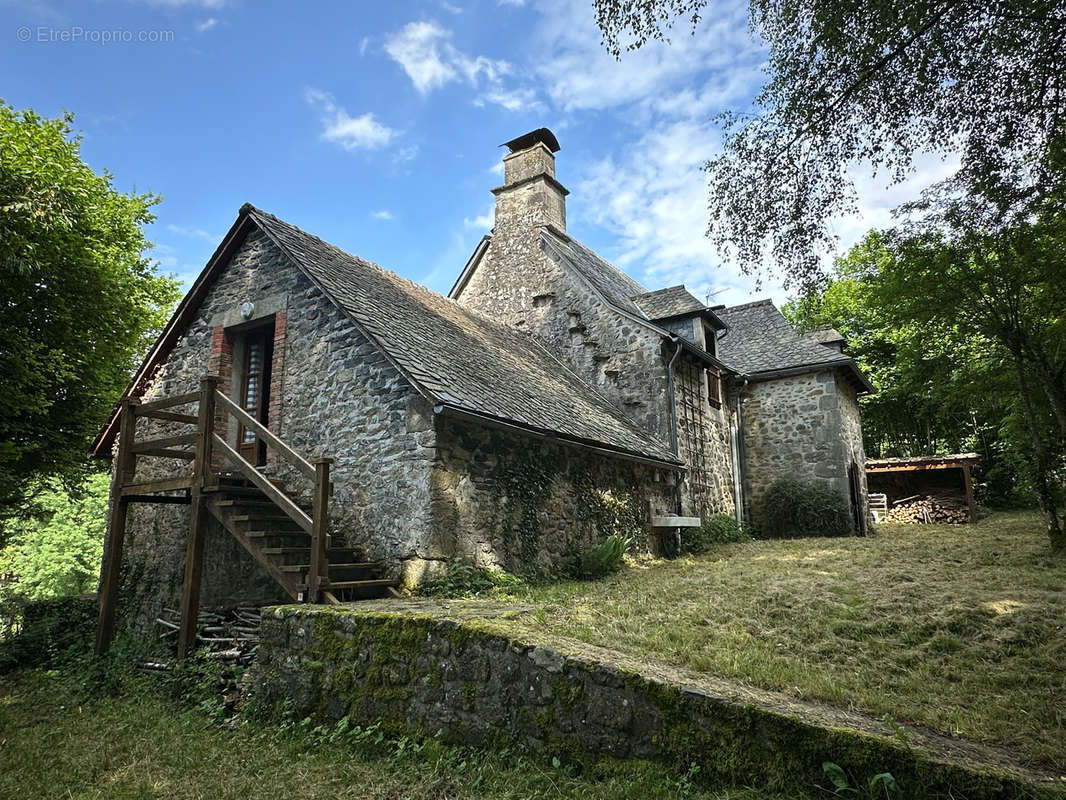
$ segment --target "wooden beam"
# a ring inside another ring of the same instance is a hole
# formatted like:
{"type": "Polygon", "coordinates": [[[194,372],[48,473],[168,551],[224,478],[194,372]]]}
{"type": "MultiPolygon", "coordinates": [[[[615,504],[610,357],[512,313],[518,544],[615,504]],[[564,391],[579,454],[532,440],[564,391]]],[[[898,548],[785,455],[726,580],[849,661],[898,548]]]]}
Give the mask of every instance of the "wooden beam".
{"type": "Polygon", "coordinates": [[[140,414],[147,411],[156,411],[190,403],[196,401],[200,398],[200,392],[192,392],[169,397],[160,398],[156,400],[145,402],[139,404],[136,413],[140,414]]]}
{"type": "Polygon", "coordinates": [[[197,416],[187,414],[163,411],[147,411],[139,414],[138,416],[148,418],[165,421],[182,423],[195,425],[197,422],[197,416]]]}
{"type": "Polygon", "coordinates": [[[203,553],[209,514],[202,490],[211,472],[211,467],[205,455],[209,457],[211,438],[214,434],[214,398],[218,379],[208,376],[201,380],[199,398],[197,443],[190,499],[189,537],[187,543],[181,605],[181,614],[178,638],[178,659],[184,659],[195,649],[203,564],[203,553]]]}
{"type": "Polygon", "coordinates": [[[212,438],[213,446],[221,451],[233,464],[283,511],[305,531],[310,534],[313,530],[313,521],[308,515],[275,485],[216,434],[212,438]]]}
{"type": "Polygon", "coordinates": [[[976,523],[977,519],[977,515],[971,468],[967,463],[962,469],[964,478],[966,498],[969,514],[969,519],[970,523],[976,523]]]}
{"type": "Polygon", "coordinates": [[[182,476],[184,477],[157,480],[145,482],[127,484],[121,487],[122,496],[181,490],[191,488],[194,481],[194,476],[182,476]]]}
{"type": "Polygon", "coordinates": [[[196,457],[195,453],[191,451],[149,447],[147,446],[137,445],[136,451],[138,455],[174,459],[193,461],[196,457]]]}
{"type": "Polygon", "coordinates": [[[136,456],[132,451],[136,430],[135,402],[126,397],[119,407],[119,443],[114,472],[110,488],[107,545],[101,571],[97,633],[95,652],[99,657],[107,652],[114,637],[115,619],[121,562],[127,522],[128,501],[124,498],[124,486],[135,474],[136,456]]]}
{"type": "Polygon", "coordinates": [[[324,583],[328,583],[328,562],[326,551],[328,545],[329,523],[330,470],[333,459],[329,458],[316,458],[313,463],[316,471],[313,504],[313,525],[310,558],[310,568],[308,577],[309,591],[308,602],[317,603],[319,599],[319,593],[324,583]]]}
{"type": "Polygon", "coordinates": [[[281,454],[307,477],[313,480],[316,476],[316,468],[307,461],[276,435],[223,394],[217,392],[216,399],[221,401],[226,411],[236,417],[244,427],[252,431],[266,441],[269,446],[281,454]]]}
{"type": "Polygon", "coordinates": [[[199,439],[199,433],[193,433],[175,436],[139,441],[134,445],[133,452],[138,453],[143,453],[154,448],[169,448],[183,445],[196,444],[199,439]]]}
{"type": "Polygon", "coordinates": [[[128,503],[136,503],[177,504],[188,505],[191,499],[186,495],[179,496],[169,495],[135,494],[133,495],[125,495],[124,500],[128,503]]]}

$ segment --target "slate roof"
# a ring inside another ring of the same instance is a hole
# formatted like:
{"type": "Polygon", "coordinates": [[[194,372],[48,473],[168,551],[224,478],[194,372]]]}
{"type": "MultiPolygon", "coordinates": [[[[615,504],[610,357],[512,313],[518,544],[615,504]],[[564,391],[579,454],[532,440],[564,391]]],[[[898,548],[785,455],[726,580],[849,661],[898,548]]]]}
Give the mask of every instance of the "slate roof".
{"type": "Polygon", "coordinates": [[[874,390],[850,357],[798,333],[769,299],[715,310],[729,328],[718,339],[718,357],[731,368],[741,373],[756,376],[761,373],[805,367],[846,367],[862,385],[865,392],[874,390]]]}
{"type": "Polygon", "coordinates": [[[549,230],[545,230],[541,235],[554,246],[587,281],[591,284],[615,307],[641,318],[647,318],[645,314],[631,298],[648,293],[643,286],[589,249],[572,238],[560,236],[549,230]]]}
{"type": "Polygon", "coordinates": [[[247,213],[275,243],[369,334],[404,373],[438,403],[526,428],[670,463],[681,463],[669,450],[623,416],[622,412],[577,376],[528,335],[498,323],[443,296],[329,244],[261,210],[246,206],[247,213]]]}
{"type": "Polygon", "coordinates": [[[812,340],[821,344],[840,343],[845,342],[845,338],[834,328],[830,327],[826,327],[807,332],[803,335],[812,340]]]}
{"type": "Polygon", "coordinates": [[[666,319],[672,317],[700,312],[706,309],[706,305],[702,303],[686,289],[684,285],[677,285],[635,296],[631,298],[650,320],[666,319]]]}

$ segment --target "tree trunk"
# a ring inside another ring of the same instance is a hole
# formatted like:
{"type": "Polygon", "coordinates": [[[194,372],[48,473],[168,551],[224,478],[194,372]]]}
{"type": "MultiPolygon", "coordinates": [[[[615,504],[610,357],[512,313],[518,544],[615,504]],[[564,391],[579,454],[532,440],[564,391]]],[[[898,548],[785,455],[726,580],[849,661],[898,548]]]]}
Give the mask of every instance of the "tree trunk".
{"type": "Polygon", "coordinates": [[[1036,421],[1036,417],[1032,406],[1030,392],[1021,358],[1015,357],[1015,365],[1021,399],[1027,427],[1029,431],[1033,447],[1034,465],[1034,481],[1040,507],[1046,520],[1051,548],[1055,551],[1066,550],[1066,535],[1056,507],[1051,482],[1051,467],[1047,449],[1036,421]]]}

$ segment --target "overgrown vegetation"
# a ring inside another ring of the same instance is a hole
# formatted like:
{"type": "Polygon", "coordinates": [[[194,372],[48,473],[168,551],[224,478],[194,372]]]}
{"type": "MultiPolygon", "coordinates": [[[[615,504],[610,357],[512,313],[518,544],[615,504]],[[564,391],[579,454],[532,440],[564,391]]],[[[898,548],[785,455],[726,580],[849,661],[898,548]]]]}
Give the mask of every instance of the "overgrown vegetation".
{"type": "Polygon", "coordinates": [[[699,527],[682,529],[681,538],[681,546],[682,552],[693,555],[701,555],[707,553],[714,545],[728,543],[744,541],[750,538],[736,518],[727,514],[717,514],[703,518],[699,527]]]}
{"type": "Polygon", "coordinates": [[[586,548],[577,554],[573,567],[574,577],[585,579],[597,579],[618,571],[622,567],[625,555],[629,552],[632,542],[630,538],[612,534],[603,541],[597,544],[586,548]]]}
{"type": "Polygon", "coordinates": [[[81,159],[79,138],[72,133],[72,115],[50,119],[0,103],[0,309],[0,380],[5,396],[0,408],[0,544],[6,531],[2,521],[27,512],[27,503],[37,492],[53,488],[55,479],[74,487],[93,469],[86,455],[90,443],[178,297],[177,282],[161,275],[144,253],[149,247],[143,228],[154,219],[149,210],[159,199],[153,195],[117,192],[108,173],[97,173],[81,159]]]}
{"type": "Polygon", "coordinates": [[[1066,770],[1066,688],[1061,677],[1066,657],[1066,563],[1047,549],[1038,514],[997,514],[975,525],[882,526],[874,536],[823,539],[767,540],[717,546],[709,555],[632,567],[598,582],[528,586],[513,594],[514,600],[539,605],[538,612],[505,622],[509,630],[528,626],[531,636],[575,640],[615,650],[633,657],[743,681],[795,696],[891,716],[902,723],[924,725],[961,738],[1003,744],[1033,763],[1066,770]]]}
{"type": "Polygon", "coordinates": [[[0,685],[0,730],[17,733],[0,742],[4,768],[0,773],[0,797],[75,797],[81,800],[139,800],[146,798],[243,800],[248,797],[293,796],[404,800],[450,800],[550,798],[686,797],[725,800],[784,800],[755,790],[712,790],[700,787],[693,772],[677,773],[643,762],[598,761],[580,769],[512,750],[494,751],[444,745],[435,738],[420,740],[388,736],[376,725],[357,725],[345,719],[325,726],[308,718],[289,718],[278,725],[238,719],[220,725],[210,709],[168,699],[174,685],[171,678],[145,676],[116,667],[111,693],[96,692],[84,663],[70,662],[58,670],[25,672],[0,685]]]}
{"type": "Polygon", "coordinates": [[[74,492],[66,492],[56,481],[32,502],[32,515],[22,519],[9,521],[7,541],[0,550],[0,640],[17,626],[27,603],[74,596],[95,590],[101,559],[106,520],[109,475],[98,472],[74,492]]]}
{"type": "Polygon", "coordinates": [[[434,597],[450,597],[475,596],[501,588],[514,587],[522,582],[522,578],[502,570],[474,566],[459,558],[455,558],[448,561],[441,574],[422,583],[417,590],[420,595],[434,597]]]}
{"type": "Polygon", "coordinates": [[[837,490],[819,481],[801,481],[787,478],[775,481],[769,488],[762,499],[757,515],[759,536],[766,538],[828,537],[847,536],[854,532],[851,514],[845,499],[837,490]]]}

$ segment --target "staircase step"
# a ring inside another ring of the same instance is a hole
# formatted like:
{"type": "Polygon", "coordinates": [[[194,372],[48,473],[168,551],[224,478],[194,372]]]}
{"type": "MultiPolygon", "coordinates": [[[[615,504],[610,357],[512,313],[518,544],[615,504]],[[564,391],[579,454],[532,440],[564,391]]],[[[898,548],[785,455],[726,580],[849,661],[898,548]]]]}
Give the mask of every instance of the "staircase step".
{"type": "Polygon", "coordinates": [[[296,524],[294,520],[286,514],[280,511],[277,513],[269,513],[261,512],[245,514],[235,514],[229,518],[235,522],[255,522],[259,521],[268,522],[278,521],[283,522],[289,522],[296,524]]]}
{"type": "MultiPolygon", "coordinates": [[[[255,499],[251,498],[245,499],[230,498],[216,501],[217,506],[228,508],[246,508],[253,510],[262,508],[265,509],[278,510],[278,505],[271,500],[264,497],[263,499],[255,499]]],[[[310,515],[310,506],[303,504],[298,504],[301,509],[310,515]]]]}
{"type": "MultiPolygon", "coordinates": [[[[357,569],[370,570],[383,568],[385,562],[330,562],[328,565],[330,570],[339,569],[357,569]]],[[[279,569],[284,572],[300,572],[310,570],[310,564],[291,564],[279,566],[279,569]]]]}
{"type": "MultiPolygon", "coordinates": [[[[346,589],[397,587],[399,585],[399,581],[395,579],[382,579],[378,579],[347,581],[331,581],[325,584],[323,588],[329,589],[329,591],[346,589]]],[[[301,585],[300,589],[306,589],[306,585],[301,585]]]]}

